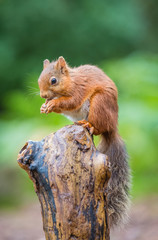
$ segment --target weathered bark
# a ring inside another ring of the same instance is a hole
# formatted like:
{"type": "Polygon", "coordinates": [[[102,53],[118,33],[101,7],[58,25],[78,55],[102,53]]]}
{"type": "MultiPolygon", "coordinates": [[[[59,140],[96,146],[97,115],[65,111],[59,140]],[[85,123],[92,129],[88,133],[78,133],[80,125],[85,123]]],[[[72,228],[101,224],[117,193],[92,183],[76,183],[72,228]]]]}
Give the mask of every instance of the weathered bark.
{"type": "Polygon", "coordinates": [[[38,142],[28,141],[21,150],[18,157],[18,162],[21,167],[26,170],[32,180],[41,205],[43,221],[43,226],[47,240],[55,240],[60,239],[65,240],[70,239],[87,240],[85,239],[98,240],[109,240],[109,230],[107,209],[106,192],[107,183],[110,177],[109,165],[106,156],[97,151],[93,143],[92,139],[87,130],[80,126],[72,125],[63,128],[55,133],[53,133],[38,142]]]}

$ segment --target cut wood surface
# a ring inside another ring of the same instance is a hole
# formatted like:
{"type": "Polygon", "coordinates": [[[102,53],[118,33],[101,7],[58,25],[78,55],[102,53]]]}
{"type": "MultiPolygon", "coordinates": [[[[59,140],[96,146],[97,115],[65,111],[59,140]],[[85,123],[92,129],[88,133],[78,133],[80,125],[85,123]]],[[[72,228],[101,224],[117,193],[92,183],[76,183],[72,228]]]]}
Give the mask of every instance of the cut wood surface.
{"type": "Polygon", "coordinates": [[[43,223],[43,227],[45,234],[46,240],[55,240],[60,239],[65,240],[69,239],[88,240],[88,239],[109,240],[109,229],[107,207],[107,192],[106,190],[108,181],[110,177],[110,167],[106,155],[102,154],[96,150],[91,137],[87,130],[80,126],[72,125],[63,128],[56,132],[51,134],[38,142],[28,141],[21,150],[18,157],[18,162],[21,167],[26,170],[34,184],[35,190],[41,204],[43,223]]]}

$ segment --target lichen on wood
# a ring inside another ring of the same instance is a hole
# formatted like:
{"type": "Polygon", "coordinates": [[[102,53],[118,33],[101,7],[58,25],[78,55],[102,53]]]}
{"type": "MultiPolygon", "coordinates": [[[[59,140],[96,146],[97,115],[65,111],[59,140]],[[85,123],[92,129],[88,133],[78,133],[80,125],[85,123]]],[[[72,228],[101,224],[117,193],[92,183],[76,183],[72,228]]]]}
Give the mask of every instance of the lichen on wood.
{"type": "Polygon", "coordinates": [[[87,130],[80,126],[74,125],[67,126],[46,137],[41,141],[38,142],[28,141],[21,150],[18,156],[18,163],[20,167],[26,170],[34,184],[35,190],[38,196],[41,206],[43,222],[43,227],[45,234],[46,240],[76,240],[74,239],[82,240],[86,239],[97,240],[109,240],[109,229],[106,197],[107,193],[106,189],[108,181],[110,177],[110,167],[106,155],[102,154],[96,150],[91,137],[87,130]]]}

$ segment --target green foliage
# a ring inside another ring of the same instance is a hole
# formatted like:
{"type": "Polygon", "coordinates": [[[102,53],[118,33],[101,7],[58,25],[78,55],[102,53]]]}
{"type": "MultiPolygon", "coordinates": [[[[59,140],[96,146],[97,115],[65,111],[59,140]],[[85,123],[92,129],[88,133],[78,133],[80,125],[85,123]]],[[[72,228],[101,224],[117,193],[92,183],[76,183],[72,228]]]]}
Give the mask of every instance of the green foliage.
{"type": "Polygon", "coordinates": [[[134,197],[145,195],[149,193],[158,193],[157,180],[158,167],[156,162],[158,154],[157,144],[158,140],[158,67],[158,46],[157,41],[158,31],[157,24],[158,16],[157,12],[158,4],[156,0],[147,1],[137,0],[106,1],[88,0],[73,1],[55,0],[30,0],[26,1],[14,0],[1,0],[0,5],[0,51],[1,55],[0,62],[0,108],[1,112],[0,129],[1,134],[0,143],[1,156],[0,161],[0,206],[19,203],[25,197],[29,191],[33,191],[32,185],[29,181],[27,175],[20,170],[16,162],[18,152],[28,139],[39,140],[48,134],[70,123],[64,116],[57,114],[40,114],[40,107],[43,102],[39,95],[37,80],[42,68],[42,61],[46,58],[51,60],[63,55],[72,66],[88,63],[100,65],[108,75],[115,81],[119,91],[119,129],[121,134],[126,141],[132,167],[133,181],[133,189],[132,193],[134,197]],[[16,199],[20,194],[21,198],[16,199]]]}
{"type": "MultiPolygon", "coordinates": [[[[101,65],[104,70],[115,82],[119,91],[119,105],[120,109],[119,114],[119,129],[121,134],[125,140],[128,150],[132,169],[133,181],[133,186],[132,195],[136,197],[148,194],[149,193],[158,192],[157,179],[157,174],[158,170],[157,163],[158,150],[157,146],[158,138],[158,127],[157,123],[158,115],[158,99],[157,95],[158,89],[158,71],[157,67],[158,59],[157,55],[135,53],[125,58],[116,60],[106,61],[101,64],[101,65]]],[[[7,169],[9,165],[15,169],[16,159],[19,150],[28,139],[39,140],[51,132],[56,130],[70,123],[64,116],[54,113],[46,115],[39,112],[40,107],[43,101],[40,96],[35,94],[37,91],[37,75],[29,76],[25,84],[26,84],[25,91],[13,91],[6,96],[4,103],[8,113],[3,116],[3,120],[0,121],[0,129],[1,133],[0,146],[1,156],[0,165],[7,169]],[[7,118],[11,119],[6,121],[7,118]]],[[[13,181],[13,184],[17,183],[17,181],[13,181]]],[[[2,203],[4,203],[4,199],[2,198],[2,203]]],[[[99,142],[97,138],[95,142],[99,142]]],[[[7,192],[7,197],[9,193],[7,192]]]]}
{"type": "Polygon", "coordinates": [[[119,104],[120,108],[119,115],[120,129],[121,135],[126,139],[132,168],[133,180],[133,195],[138,196],[144,194],[151,193],[155,191],[158,192],[157,177],[156,177],[158,170],[157,162],[158,150],[157,146],[158,140],[158,80],[158,55],[142,54],[138,54],[133,54],[126,58],[119,60],[110,61],[103,64],[104,69],[111,78],[115,81],[119,91],[119,104]]]}
{"type": "MultiPolygon", "coordinates": [[[[1,81],[0,95],[2,100],[7,90],[18,89],[24,88],[26,79],[28,74],[41,71],[42,62],[45,58],[54,59],[62,55],[73,65],[88,63],[98,64],[99,62],[108,58],[116,58],[124,56],[137,49],[158,51],[157,42],[153,43],[154,33],[149,26],[150,21],[155,32],[157,32],[157,25],[148,13],[148,8],[144,7],[149,5],[141,1],[131,0],[128,1],[124,0],[117,1],[91,0],[70,1],[58,0],[45,0],[45,3],[41,0],[29,0],[25,1],[15,0],[8,0],[4,1],[0,1],[0,35],[1,33],[0,48],[1,55],[0,62],[0,83],[1,81]]],[[[0,102],[0,108],[5,110],[5,106],[0,102]]],[[[154,2],[152,4],[156,8],[158,3],[154,2]]]]}

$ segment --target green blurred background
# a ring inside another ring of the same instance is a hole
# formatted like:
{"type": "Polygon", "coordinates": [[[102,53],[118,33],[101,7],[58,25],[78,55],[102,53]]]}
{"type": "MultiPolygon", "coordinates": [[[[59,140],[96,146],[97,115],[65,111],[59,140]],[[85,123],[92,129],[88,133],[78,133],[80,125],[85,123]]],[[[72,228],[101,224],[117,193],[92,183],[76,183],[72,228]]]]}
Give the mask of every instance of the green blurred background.
{"type": "Polygon", "coordinates": [[[66,118],[57,114],[40,115],[40,107],[43,102],[39,95],[37,80],[42,68],[44,58],[52,60],[62,55],[72,67],[87,63],[96,65],[102,68],[117,85],[119,92],[119,130],[126,143],[130,158],[130,163],[132,168],[133,182],[132,194],[133,198],[142,198],[153,195],[158,194],[158,166],[157,162],[158,150],[158,26],[158,0],[99,0],[82,0],[78,1],[68,0],[29,0],[25,1],[19,0],[0,0],[0,7],[0,117],[0,203],[0,208],[6,209],[14,208],[26,202],[36,199],[32,183],[25,172],[20,169],[16,161],[18,152],[28,139],[39,140],[48,134],[70,123],[66,118]]]}

